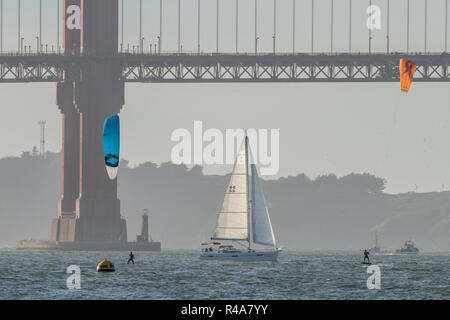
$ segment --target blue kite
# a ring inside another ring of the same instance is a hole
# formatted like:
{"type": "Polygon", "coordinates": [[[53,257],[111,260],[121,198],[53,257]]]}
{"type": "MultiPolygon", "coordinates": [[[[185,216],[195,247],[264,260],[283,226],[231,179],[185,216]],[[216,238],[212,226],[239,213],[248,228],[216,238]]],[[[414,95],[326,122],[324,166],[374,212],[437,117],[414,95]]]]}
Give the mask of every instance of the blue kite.
{"type": "Polygon", "coordinates": [[[119,116],[115,115],[107,119],[104,124],[103,137],[103,143],[104,155],[105,163],[109,178],[113,180],[117,177],[118,171],[119,162],[120,142],[120,125],[119,116]]]}

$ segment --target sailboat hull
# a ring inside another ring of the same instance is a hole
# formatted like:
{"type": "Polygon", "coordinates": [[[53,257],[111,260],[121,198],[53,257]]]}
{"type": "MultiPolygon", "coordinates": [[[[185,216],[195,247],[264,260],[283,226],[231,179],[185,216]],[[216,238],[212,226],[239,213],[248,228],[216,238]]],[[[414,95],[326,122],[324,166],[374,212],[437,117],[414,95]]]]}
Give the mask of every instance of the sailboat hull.
{"type": "Polygon", "coordinates": [[[245,261],[249,262],[254,261],[277,261],[278,255],[278,251],[242,251],[240,252],[205,252],[201,254],[200,258],[206,260],[214,260],[235,261],[245,261]]]}

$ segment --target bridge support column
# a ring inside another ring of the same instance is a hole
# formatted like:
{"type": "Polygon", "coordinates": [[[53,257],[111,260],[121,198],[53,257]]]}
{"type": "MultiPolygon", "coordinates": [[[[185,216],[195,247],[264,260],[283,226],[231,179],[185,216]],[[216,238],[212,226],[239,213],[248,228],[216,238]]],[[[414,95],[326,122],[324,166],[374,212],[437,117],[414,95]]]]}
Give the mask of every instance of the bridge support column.
{"type": "Polygon", "coordinates": [[[118,114],[124,104],[124,81],[122,77],[123,62],[117,59],[118,39],[118,0],[63,0],[64,56],[80,57],[63,68],[61,81],[57,87],[57,103],[63,115],[62,191],[58,206],[58,218],[53,221],[51,241],[20,241],[18,245],[19,249],[84,250],[107,250],[160,251],[160,242],[127,242],[126,222],[120,215],[120,201],[117,197],[117,179],[110,180],[107,173],[103,151],[103,129],[105,120],[109,117],[118,114]]]}
{"type": "Polygon", "coordinates": [[[121,64],[116,61],[109,60],[107,56],[116,56],[118,48],[118,0],[99,0],[93,1],[81,0],[81,53],[86,57],[92,56],[101,58],[81,65],[80,76],[75,83],[75,104],[80,116],[80,183],[79,196],[76,202],[77,230],[76,240],[102,242],[127,241],[125,220],[121,218],[120,209],[120,202],[117,196],[117,180],[110,180],[105,167],[103,151],[103,128],[106,118],[119,113],[124,103],[124,83],[121,76],[121,64]]]}
{"type": "Polygon", "coordinates": [[[79,196],[76,202],[76,215],[78,219],[77,226],[79,233],[77,231],[77,240],[88,241],[127,241],[125,220],[120,217],[120,201],[117,197],[117,179],[111,181],[107,174],[104,161],[102,134],[106,118],[119,113],[124,101],[124,82],[119,80],[120,69],[108,63],[103,63],[85,68],[83,79],[75,84],[76,92],[75,99],[76,107],[80,114],[80,183],[79,196]]]}
{"type": "Polygon", "coordinates": [[[78,65],[79,69],[74,73],[65,73],[66,82],[58,84],[58,104],[63,115],[63,155],[62,159],[63,177],[62,195],[59,204],[58,218],[53,221],[52,230],[52,241],[86,242],[127,241],[126,224],[120,213],[120,202],[117,196],[117,179],[112,181],[107,176],[103,153],[103,126],[106,118],[119,113],[124,103],[124,83],[121,79],[121,65],[110,61],[105,57],[117,54],[118,38],[118,0],[64,0],[63,13],[65,55],[97,56],[105,59],[93,60],[86,64],[78,65]]]}
{"type": "Polygon", "coordinates": [[[58,217],[53,220],[51,239],[53,241],[75,241],[75,227],[76,223],[75,208],[75,203],[79,193],[79,177],[80,155],[80,115],[74,106],[73,83],[69,82],[62,82],[57,84],[57,104],[62,115],[62,152],[61,156],[62,166],[62,184],[61,197],[58,202],[58,217]]]}

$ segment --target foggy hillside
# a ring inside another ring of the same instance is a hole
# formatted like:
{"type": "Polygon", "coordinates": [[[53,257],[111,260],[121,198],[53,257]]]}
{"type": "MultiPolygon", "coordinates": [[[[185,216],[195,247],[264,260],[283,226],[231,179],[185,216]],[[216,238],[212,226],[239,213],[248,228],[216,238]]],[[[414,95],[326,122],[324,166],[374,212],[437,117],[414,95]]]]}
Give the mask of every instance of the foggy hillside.
{"type": "MultiPolygon", "coordinates": [[[[421,251],[450,251],[450,192],[390,195],[383,193],[385,180],[368,174],[352,174],[339,178],[333,175],[322,176],[312,180],[301,174],[297,176],[264,182],[263,186],[273,225],[279,245],[287,249],[358,249],[373,246],[375,229],[378,229],[380,246],[389,249],[399,248],[405,240],[413,238],[421,251]]],[[[127,220],[129,241],[133,241],[140,228],[141,210],[148,207],[150,215],[150,231],[153,239],[162,241],[163,248],[198,248],[201,241],[207,240],[213,230],[217,212],[221,204],[228,177],[211,175],[203,175],[201,166],[190,169],[169,163],[158,165],[148,162],[133,168],[129,167],[124,160],[119,171],[118,189],[123,215],[127,220]]],[[[60,193],[60,180],[61,168],[59,154],[47,153],[46,158],[25,153],[20,157],[0,158],[0,247],[14,247],[19,239],[49,239],[51,220],[57,216],[57,203],[60,193]]]]}

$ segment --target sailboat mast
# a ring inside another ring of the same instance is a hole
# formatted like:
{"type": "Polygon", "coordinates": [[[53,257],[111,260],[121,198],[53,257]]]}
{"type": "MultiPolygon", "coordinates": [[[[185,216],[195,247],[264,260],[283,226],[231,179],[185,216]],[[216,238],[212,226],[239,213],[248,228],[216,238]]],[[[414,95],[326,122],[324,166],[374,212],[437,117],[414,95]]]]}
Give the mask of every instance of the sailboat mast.
{"type": "Polygon", "coordinates": [[[246,171],[246,175],[247,191],[246,195],[247,199],[247,205],[248,233],[248,250],[251,250],[251,219],[250,209],[249,188],[249,160],[248,137],[246,133],[245,138],[245,151],[246,171]]]}
{"type": "Polygon", "coordinates": [[[378,233],[376,229],[375,238],[375,247],[378,248],[378,233]]]}

